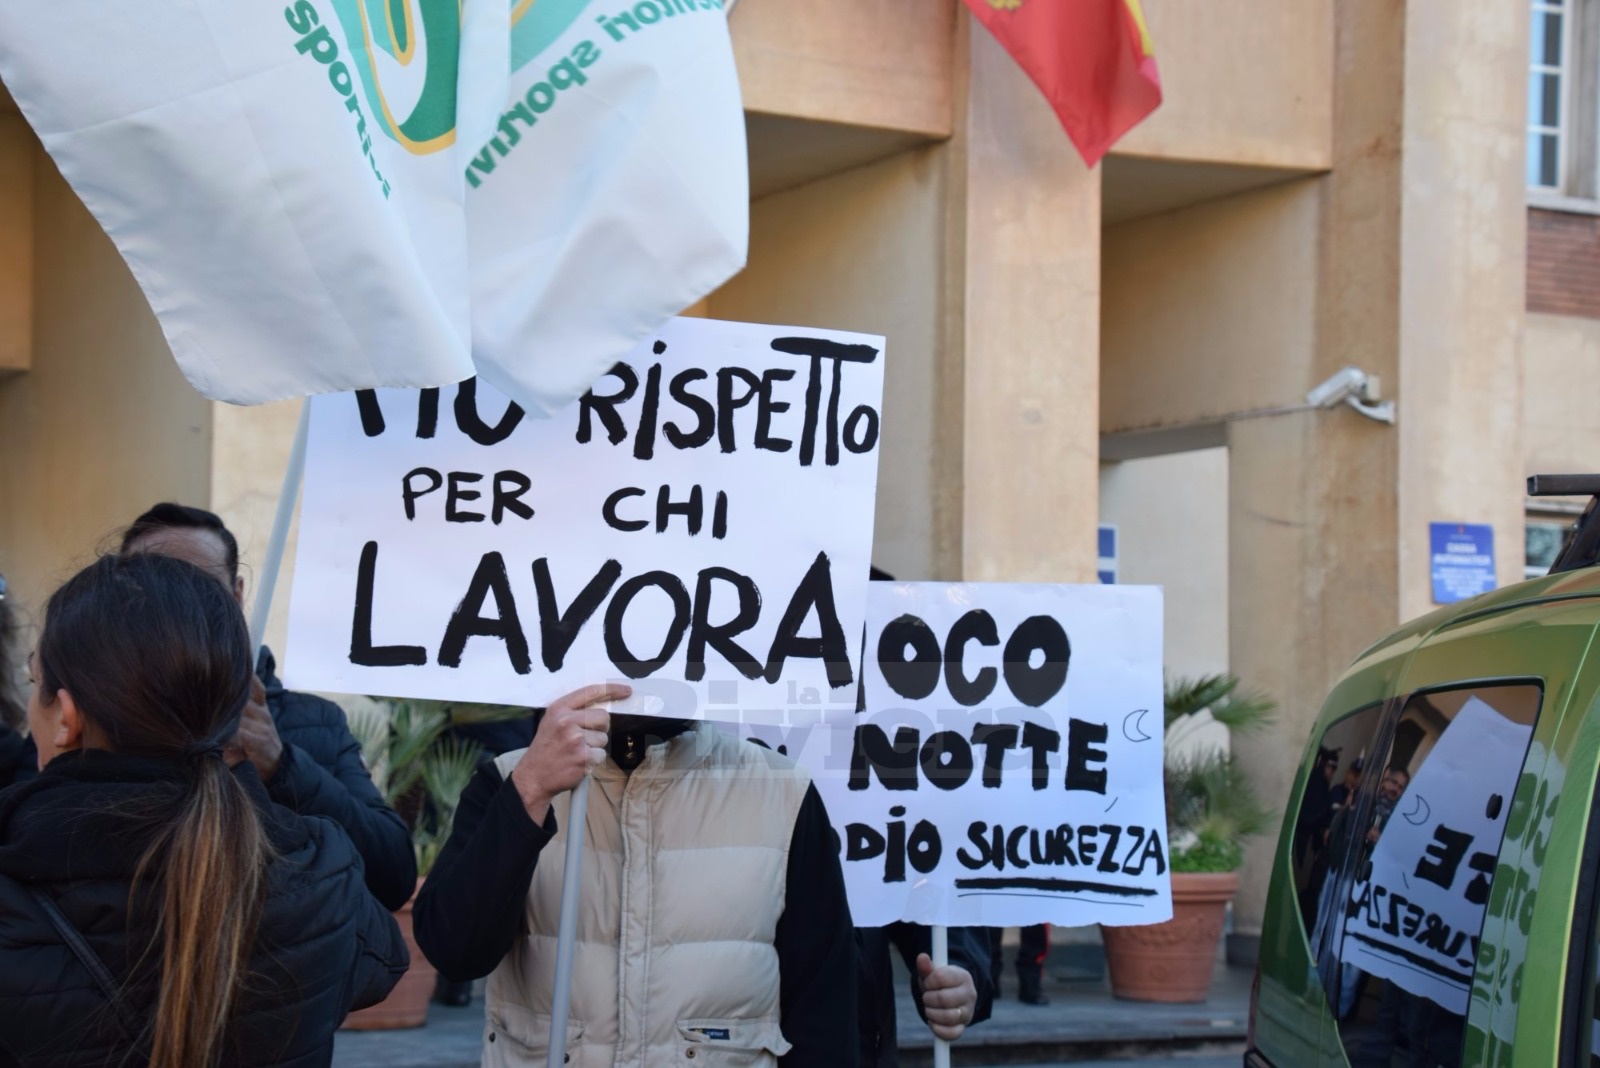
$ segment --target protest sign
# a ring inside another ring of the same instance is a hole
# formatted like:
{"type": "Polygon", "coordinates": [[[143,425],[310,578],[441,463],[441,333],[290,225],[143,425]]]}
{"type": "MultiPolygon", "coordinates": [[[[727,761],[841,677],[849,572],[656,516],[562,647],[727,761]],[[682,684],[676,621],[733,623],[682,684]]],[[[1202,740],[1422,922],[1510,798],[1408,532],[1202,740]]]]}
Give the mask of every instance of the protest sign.
{"type": "Polygon", "coordinates": [[[313,405],[286,665],[291,685],[324,691],[537,705],[585,683],[617,679],[663,699],[667,716],[705,718],[742,709],[783,708],[795,694],[840,695],[853,706],[873,522],[884,346],[882,338],[824,330],[773,327],[685,318],[671,321],[569,408],[549,420],[534,419],[475,379],[449,389],[318,397],[313,405]]]}
{"type": "Polygon", "coordinates": [[[1527,751],[1532,728],[1507,718],[1478,697],[1468,700],[1432,749],[1384,825],[1365,871],[1353,889],[1344,924],[1343,962],[1459,1015],[1466,1012],[1480,934],[1499,849],[1522,761],[1506,757],[1527,751]]]}
{"type": "Polygon", "coordinates": [[[909,583],[874,583],[869,593],[864,709],[853,724],[746,726],[747,735],[786,752],[811,772],[843,840],[844,871],[854,919],[864,927],[905,920],[938,925],[1107,924],[1155,923],[1171,917],[1163,786],[1162,609],[1160,589],[1148,587],[909,583]]]}

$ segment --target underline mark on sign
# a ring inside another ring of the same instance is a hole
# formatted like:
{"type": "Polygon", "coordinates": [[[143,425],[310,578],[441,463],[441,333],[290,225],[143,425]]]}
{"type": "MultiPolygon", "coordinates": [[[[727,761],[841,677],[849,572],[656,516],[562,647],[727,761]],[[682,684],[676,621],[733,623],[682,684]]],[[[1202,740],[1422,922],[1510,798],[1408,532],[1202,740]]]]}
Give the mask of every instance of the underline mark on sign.
{"type": "Polygon", "coordinates": [[[1133,887],[1094,881],[1036,877],[1016,877],[1004,878],[979,877],[957,879],[954,884],[958,890],[999,890],[1020,889],[1050,891],[1056,893],[1104,893],[1119,897],[1145,897],[1156,896],[1157,890],[1151,887],[1133,887]]]}
{"type": "Polygon", "coordinates": [[[1468,972],[1451,969],[1396,945],[1378,940],[1357,932],[1351,932],[1346,936],[1371,946],[1380,952],[1389,956],[1396,965],[1417,971],[1421,974],[1430,974],[1446,978],[1464,984],[1471,984],[1472,975],[1468,972]]]}
{"type": "MultiPolygon", "coordinates": [[[[1059,895],[1021,891],[967,891],[958,893],[959,898],[982,897],[1023,898],[1049,900],[1059,900],[1059,895]]],[[[1136,908],[1145,907],[1139,902],[1100,898],[1088,895],[1080,895],[1076,900],[1097,904],[1136,908]]]]}

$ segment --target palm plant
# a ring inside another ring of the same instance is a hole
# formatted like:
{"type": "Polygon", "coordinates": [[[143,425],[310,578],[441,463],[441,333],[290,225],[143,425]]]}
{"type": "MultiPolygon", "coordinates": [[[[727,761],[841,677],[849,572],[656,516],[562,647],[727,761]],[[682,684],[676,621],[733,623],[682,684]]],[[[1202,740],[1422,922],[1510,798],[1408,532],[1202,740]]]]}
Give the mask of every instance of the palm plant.
{"type": "Polygon", "coordinates": [[[349,712],[350,729],[362,748],[363,760],[380,791],[411,828],[419,875],[427,875],[447,839],[461,796],[485,754],[481,746],[467,739],[446,735],[451,726],[517,719],[531,714],[526,708],[431,701],[375,699],[349,712]]]}
{"type": "MultiPolygon", "coordinates": [[[[1242,866],[1245,840],[1270,828],[1274,815],[1261,801],[1231,747],[1205,746],[1178,753],[1169,745],[1165,761],[1165,789],[1173,872],[1229,872],[1242,866]]],[[[1188,719],[1205,713],[1228,730],[1229,737],[1259,729],[1269,722],[1275,704],[1263,695],[1241,692],[1237,676],[1222,674],[1191,679],[1169,678],[1165,690],[1165,725],[1169,733],[1188,719]]]]}

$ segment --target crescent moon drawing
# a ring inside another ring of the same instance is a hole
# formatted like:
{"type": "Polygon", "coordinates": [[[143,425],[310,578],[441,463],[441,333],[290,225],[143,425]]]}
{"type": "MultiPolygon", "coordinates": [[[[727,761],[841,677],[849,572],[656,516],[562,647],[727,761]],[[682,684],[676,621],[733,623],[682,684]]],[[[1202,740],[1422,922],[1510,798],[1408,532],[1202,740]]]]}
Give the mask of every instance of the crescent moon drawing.
{"type": "Polygon", "coordinates": [[[1125,736],[1129,741],[1140,742],[1151,740],[1152,736],[1144,732],[1142,725],[1142,718],[1148,714],[1149,709],[1140,709],[1129,714],[1124,718],[1123,730],[1125,736]]]}
{"type": "Polygon", "coordinates": [[[1422,795],[1416,795],[1413,810],[1409,813],[1404,813],[1404,818],[1412,825],[1419,826],[1428,820],[1432,810],[1422,795]]]}

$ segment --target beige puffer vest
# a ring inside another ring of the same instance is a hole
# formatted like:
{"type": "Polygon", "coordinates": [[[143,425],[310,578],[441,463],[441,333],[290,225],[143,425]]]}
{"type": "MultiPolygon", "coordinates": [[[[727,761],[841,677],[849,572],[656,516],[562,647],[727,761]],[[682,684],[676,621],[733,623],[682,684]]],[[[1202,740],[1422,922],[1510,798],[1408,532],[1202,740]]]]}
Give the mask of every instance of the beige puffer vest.
{"type": "MultiPolygon", "coordinates": [[[[703,723],[669,743],[652,747],[645,761],[629,776],[608,760],[596,769],[590,791],[566,1061],[573,1068],[774,1068],[790,1047],[779,1029],[779,962],[772,942],[784,907],[789,846],[809,778],[785,758],[703,723]]],[[[489,978],[483,1066],[546,1066],[557,930],[564,865],[568,794],[554,802],[558,832],[541,854],[527,897],[524,933],[489,978]]],[[[522,756],[517,750],[496,761],[504,779],[522,756]]]]}

